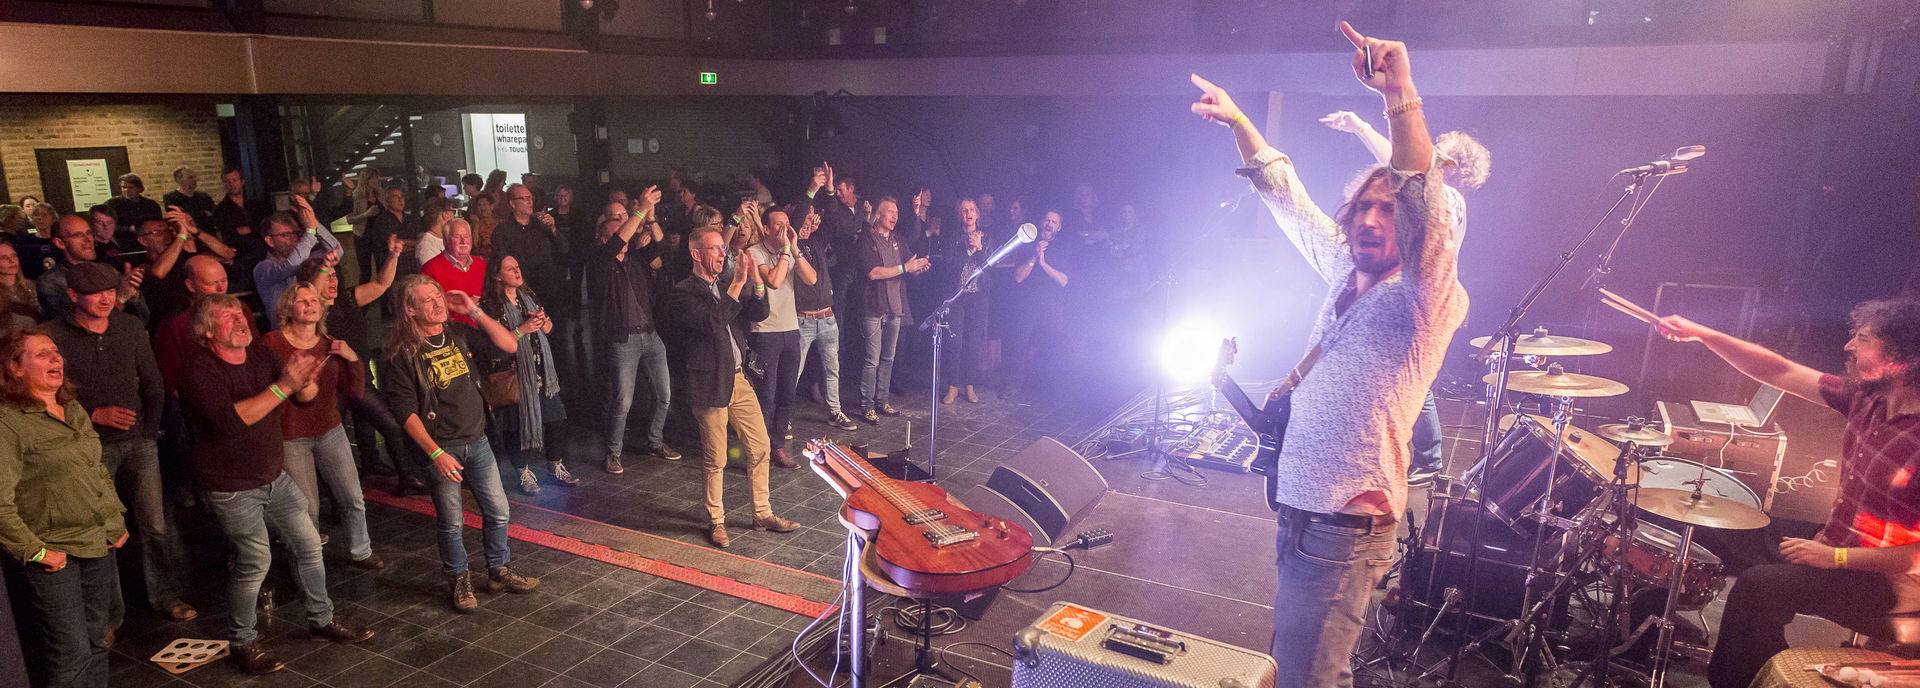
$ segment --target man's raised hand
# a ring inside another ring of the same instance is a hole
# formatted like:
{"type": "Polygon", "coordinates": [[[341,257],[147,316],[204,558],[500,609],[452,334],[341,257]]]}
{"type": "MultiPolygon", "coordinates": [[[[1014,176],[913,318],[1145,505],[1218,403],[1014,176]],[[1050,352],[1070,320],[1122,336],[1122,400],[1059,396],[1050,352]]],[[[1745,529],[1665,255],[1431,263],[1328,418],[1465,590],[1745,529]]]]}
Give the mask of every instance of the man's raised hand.
{"type": "Polygon", "coordinates": [[[464,291],[458,290],[450,290],[445,292],[448,308],[456,314],[467,315],[479,308],[474,296],[464,291]]]}
{"type": "Polygon", "coordinates": [[[1412,90],[1413,84],[1407,50],[1404,43],[1368,37],[1359,32],[1343,20],[1337,25],[1340,31],[1355,48],[1352,64],[1356,78],[1368,88],[1384,95],[1404,94],[1412,90]],[[1372,63],[1369,70],[1369,46],[1372,63]]]}
{"type": "Polygon", "coordinates": [[[1342,110],[1323,116],[1319,121],[1330,128],[1339,131],[1347,133],[1358,133],[1369,126],[1366,122],[1353,112],[1342,110]]]}
{"type": "Polygon", "coordinates": [[[642,192],[633,199],[638,207],[637,210],[642,211],[649,211],[659,203],[662,197],[662,193],[657,186],[649,186],[642,192]]]}
{"type": "Polygon", "coordinates": [[[1189,107],[1193,112],[1211,121],[1230,126],[1237,120],[1244,118],[1244,114],[1225,90],[1196,74],[1190,74],[1190,81],[1202,91],[1201,96],[1189,107]]]}

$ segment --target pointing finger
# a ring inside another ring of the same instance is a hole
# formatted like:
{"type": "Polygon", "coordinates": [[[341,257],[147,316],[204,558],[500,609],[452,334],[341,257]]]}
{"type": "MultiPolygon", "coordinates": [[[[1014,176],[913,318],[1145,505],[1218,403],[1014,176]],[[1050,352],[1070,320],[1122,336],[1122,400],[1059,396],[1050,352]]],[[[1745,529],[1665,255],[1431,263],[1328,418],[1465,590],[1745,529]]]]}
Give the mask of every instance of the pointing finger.
{"type": "Polygon", "coordinates": [[[1208,80],[1200,76],[1196,73],[1191,73],[1190,78],[1191,82],[1197,87],[1210,94],[1221,92],[1222,89],[1208,80]]]}
{"type": "Polygon", "coordinates": [[[1338,27],[1341,32],[1355,48],[1360,48],[1367,44],[1367,37],[1354,29],[1348,22],[1344,21],[1339,22],[1338,27]]]}

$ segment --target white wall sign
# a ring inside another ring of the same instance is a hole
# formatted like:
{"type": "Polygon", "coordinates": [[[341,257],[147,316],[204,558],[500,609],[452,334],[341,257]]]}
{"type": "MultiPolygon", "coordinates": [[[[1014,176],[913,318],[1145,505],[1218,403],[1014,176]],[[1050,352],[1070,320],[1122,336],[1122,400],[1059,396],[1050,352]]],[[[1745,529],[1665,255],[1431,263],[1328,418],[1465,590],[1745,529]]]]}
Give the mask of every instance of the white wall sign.
{"type": "Polygon", "coordinates": [[[506,171],[509,180],[517,180],[520,175],[531,171],[528,160],[529,138],[524,113],[476,114],[464,114],[466,146],[471,169],[486,172],[496,169],[506,171]]]}
{"type": "Polygon", "coordinates": [[[115,184],[108,171],[106,159],[66,160],[74,207],[79,208],[87,208],[99,204],[103,204],[115,196],[115,184]]]}

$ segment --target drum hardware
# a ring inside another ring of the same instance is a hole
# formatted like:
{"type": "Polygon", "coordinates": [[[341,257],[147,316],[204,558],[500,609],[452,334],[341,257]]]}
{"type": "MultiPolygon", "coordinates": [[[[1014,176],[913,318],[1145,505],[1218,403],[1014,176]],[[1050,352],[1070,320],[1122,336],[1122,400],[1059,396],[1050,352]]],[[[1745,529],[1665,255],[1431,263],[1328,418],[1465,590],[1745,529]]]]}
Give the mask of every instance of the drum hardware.
{"type": "Polygon", "coordinates": [[[1667,434],[1647,428],[1647,419],[1629,416],[1623,424],[1608,424],[1599,426],[1597,434],[1609,440],[1624,443],[1631,442],[1641,447],[1659,447],[1673,444],[1673,438],[1667,434]]]}

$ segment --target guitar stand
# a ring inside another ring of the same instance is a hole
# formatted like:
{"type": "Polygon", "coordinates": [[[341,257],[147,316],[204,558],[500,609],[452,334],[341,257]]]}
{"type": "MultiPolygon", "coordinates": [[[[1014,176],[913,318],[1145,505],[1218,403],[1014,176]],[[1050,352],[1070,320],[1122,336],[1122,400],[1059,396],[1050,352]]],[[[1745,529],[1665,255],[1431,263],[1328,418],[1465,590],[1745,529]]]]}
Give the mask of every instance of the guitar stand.
{"type": "Polygon", "coordinates": [[[920,627],[915,634],[918,640],[915,650],[915,669],[889,681],[880,688],[892,688],[897,685],[907,688],[955,688],[960,682],[942,671],[932,647],[932,637],[931,620],[934,607],[930,598],[921,598],[919,602],[921,621],[920,627]]]}

